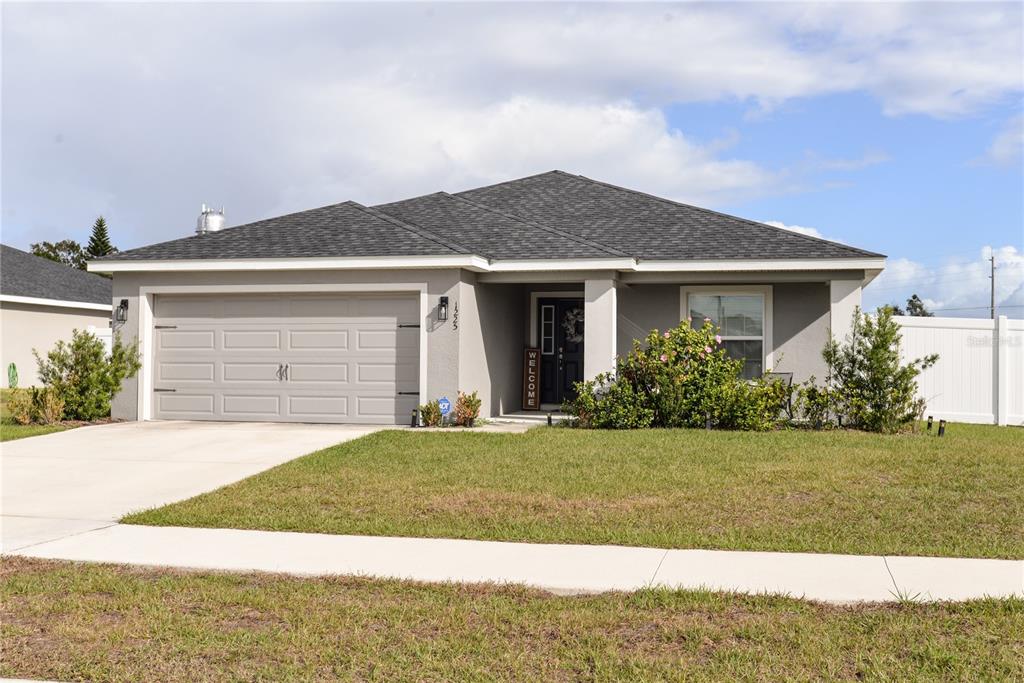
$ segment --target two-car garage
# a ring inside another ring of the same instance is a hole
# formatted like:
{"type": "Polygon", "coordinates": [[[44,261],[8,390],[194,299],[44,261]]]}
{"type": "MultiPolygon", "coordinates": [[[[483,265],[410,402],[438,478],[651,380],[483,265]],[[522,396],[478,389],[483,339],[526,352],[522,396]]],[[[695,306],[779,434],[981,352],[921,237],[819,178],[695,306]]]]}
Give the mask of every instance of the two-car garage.
{"type": "Polygon", "coordinates": [[[420,306],[418,294],[404,293],[351,293],[220,295],[156,294],[152,301],[153,337],[152,418],[159,419],[405,424],[418,402],[420,367],[420,306]]]}

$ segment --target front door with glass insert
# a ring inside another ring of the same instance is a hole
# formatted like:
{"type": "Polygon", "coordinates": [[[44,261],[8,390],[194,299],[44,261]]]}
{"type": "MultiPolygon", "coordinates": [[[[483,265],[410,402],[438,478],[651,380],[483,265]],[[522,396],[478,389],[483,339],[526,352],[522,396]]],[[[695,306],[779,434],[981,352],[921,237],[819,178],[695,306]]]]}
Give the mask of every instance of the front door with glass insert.
{"type": "Polygon", "coordinates": [[[764,325],[765,306],[764,295],[759,293],[733,293],[691,292],[688,296],[688,314],[695,329],[699,329],[707,317],[719,328],[724,348],[729,356],[744,360],[743,377],[750,379],[760,377],[764,372],[764,325]]]}
{"type": "Polygon", "coordinates": [[[584,303],[582,299],[543,298],[538,300],[537,312],[539,344],[541,352],[540,393],[542,404],[558,404],[575,397],[574,384],[583,379],[584,303]]]}

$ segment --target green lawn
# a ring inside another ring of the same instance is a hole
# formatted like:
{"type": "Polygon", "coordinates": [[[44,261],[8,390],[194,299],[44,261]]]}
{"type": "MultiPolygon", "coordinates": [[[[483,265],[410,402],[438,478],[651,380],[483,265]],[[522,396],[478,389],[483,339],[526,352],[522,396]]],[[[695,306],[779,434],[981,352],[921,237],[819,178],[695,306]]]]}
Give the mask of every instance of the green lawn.
{"type": "Polygon", "coordinates": [[[61,424],[50,425],[38,425],[34,424],[26,425],[21,425],[5,421],[0,423],[0,442],[47,434],[64,430],[69,428],[61,424]]]}
{"type": "Polygon", "coordinates": [[[353,578],[298,579],[269,575],[210,574],[38,561],[10,557],[0,566],[0,676],[65,680],[130,681],[311,680],[520,680],[1022,680],[1024,671],[1024,602],[1017,600],[925,604],[832,606],[786,598],[691,592],[647,591],[561,598],[523,588],[421,584],[353,578]]]}
{"type": "Polygon", "coordinates": [[[69,427],[62,425],[19,425],[10,418],[7,407],[7,399],[12,389],[0,389],[0,442],[41,435],[64,430],[69,427]]]}
{"type": "Polygon", "coordinates": [[[129,516],[123,521],[137,524],[244,528],[354,534],[468,538],[518,541],[882,554],[1024,558],[1024,430],[951,424],[946,436],[793,431],[762,434],[692,430],[616,432],[539,428],[524,434],[383,432],[314,453],[220,490],[166,507],[129,516]]]}

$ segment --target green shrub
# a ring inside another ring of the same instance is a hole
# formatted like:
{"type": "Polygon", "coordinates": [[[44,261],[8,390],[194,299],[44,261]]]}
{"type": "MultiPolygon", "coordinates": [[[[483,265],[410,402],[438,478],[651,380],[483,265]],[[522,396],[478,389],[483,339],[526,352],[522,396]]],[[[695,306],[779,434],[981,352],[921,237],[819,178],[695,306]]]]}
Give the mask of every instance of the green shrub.
{"type": "Polygon", "coordinates": [[[19,379],[18,374],[16,363],[10,362],[7,368],[8,382],[9,388],[13,389],[17,388],[19,379]]]}
{"type": "Polygon", "coordinates": [[[891,433],[907,429],[923,414],[924,400],[917,397],[917,375],[937,361],[938,355],[934,354],[902,364],[900,358],[901,337],[899,324],[894,321],[890,307],[880,307],[874,316],[862,313],[858,307],[854,313],[850,332],[842,343],[830,338],[822,353],[828,369],[824,386],[817,386],[813,378],[802,386],[799,393],[799,401],[805,417],[816,425],[830,424],[833,420],[838,424],[867,431],[891,433]]]}
{"type": "Polygon", "coordinates": [[[712,322],[708,319],[696,330],[688,320],[666,332],[652,331],[642,344],[638,340],[629,354],[617,360],[615,373],[577,384],[577,397],[563,405],[563,410],[574,418],[579,426],[596,428],[703,427],[709,422],[718,428],[761,430],[770,429],[779,422],[788,387],[779,382],[760,380],[748,382],[741,378],[742,361],[728,357],[712,322]]]}
{"type": "Polygon", "coordinates": [[[576,399],[566,404],[563,408],[567,413],[573,416],[578,426],[586,428],[631,429],[651,427],[654,420],[654,410],[649,405],[645,397],[637,395],[634,385],[625,381],[615,381],[611,373],[606,373],[597,377],[595,381],[581,382],[576,385],[578,393],[576,399]]]}
{"type": "Polygon", "coordinates": [[[476,391],[468,394],[459,391],[454,410],[456,424],[463,426],[470,426],[479,416],[480,410],[482,403],[476,391]]]}
{"type": "Polygon", "coordinates": [[[65,418],[89,421],[109,416],[111,399],[121,387],[122,379],[134,376],[140,367],[137,341],[125,346],[117,335],[113,341],[111,353],[107,355],[102,340],[87,331],[74,330],[70,342],[61,341],[43,358],[34,350],[39,369],[39,376],[45,386],[51,388],[64,403],[64,414],[65,418]]]}
{"type": "Polygon", "coordinates": [[[429,427],[441,426],[443,419],[439,401],[434,400],[420,406],[419,408],[423,425],[429,427]]]}

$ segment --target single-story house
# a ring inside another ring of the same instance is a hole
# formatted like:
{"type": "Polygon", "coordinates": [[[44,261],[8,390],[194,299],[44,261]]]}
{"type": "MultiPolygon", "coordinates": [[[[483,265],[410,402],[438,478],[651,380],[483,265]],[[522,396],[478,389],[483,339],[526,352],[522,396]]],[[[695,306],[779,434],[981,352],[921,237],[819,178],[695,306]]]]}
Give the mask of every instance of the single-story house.
{"type": "Polygon", "coordinates": [[[109,279],[30,254],[6,245],[0,245],[0,328],[2,336],[0,351],[2,386],[8,388],[8,368],[13,362],[18,375],[18,387],[38,385],[37,363],[33,354],[35,348],[43,355],[61,340],[70,341],[74,329],[94,331],[98,336],[109,336],[112,285],[109,279]]]}
{"type": "Polygon", "coordinates": [[[440,192],[370,207],[351,201],[126,251],[89,263],[90,270],[113,274],[113,304],[125,308],[122,334],[139,339],[143,357],[142,372],[126,384],[114,404],[114,417],[126,419],[257,420],[407,424],[417,404],[476,390],[485,416],[559,405],[572,391],[573,383],[613,369],[616,359],[653,328],[666,329],[691,316],[716,320],[728,351],[744,359],[750,377],[770,369],[793,373],[795,382],[823,371],[820,353],[830,330],[844,335],[864,285],[884,268],[885,256],[559,171],[554,171],[457,193],[440,192]]]}

